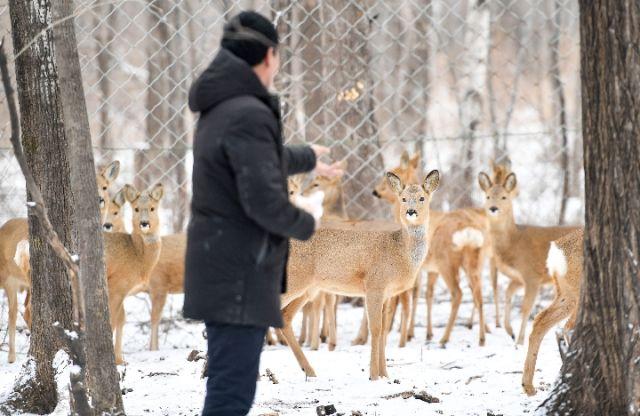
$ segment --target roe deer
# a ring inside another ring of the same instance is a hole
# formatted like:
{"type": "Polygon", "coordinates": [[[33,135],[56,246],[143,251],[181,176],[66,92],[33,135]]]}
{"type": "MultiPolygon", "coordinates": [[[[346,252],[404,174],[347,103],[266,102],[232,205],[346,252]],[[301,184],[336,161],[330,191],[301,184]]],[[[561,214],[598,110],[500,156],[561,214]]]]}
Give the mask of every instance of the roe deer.
{"type": "Polygon", "coordinates": [[[522,225],[517,225],[514,219],[512,201],[515,195],[517,183],[516,176],[513,172],[508,174],[501,182],[494,183],[486,173],[482,172],[479,175],[479,183],[486,196],[485,207],[489,221],[489,235],[493,254],[499,271],[511,279],[506,292],[505,305],[505,329],[510,336],[515,339],[510,321],[511,305],[513,295],[516,290],[524,285],[525,292],[522,307],[522,320],[519,334],[517,340],[517,344],[523,344],[528,318],[541,285],[552,281],[545,268],[545,261],[551,242],[575,230],[577,227],[546,227],[522,225]]]}
{"type": "Polygon", "coordinates": [[[115,333],[115,351],[116,361],[119,365],[124,363],[122,352],[122,333],[125,321],[125,312],[123,304],[126,297],[142,290],[147,286],[152,271],[159,259],[162,243],[159,234],[159,227],[158,205],[163,196],[163,186],[159,184],[149,190],[139,192],[131,185],[125,185],[125,197],[132,207],[133,215],[133,229],[132,234],[120,233],[104,233],[106,274],[107,278],[112,329],[115,333]]]}
{"type": "Polygon", "coordinates": [[[533,395],[537,392],[533,386],[533,377],[538,353],[541,342],[547,332],[555,325],[564,319],[569,318],[565,325],[565,334],[574,327],[578,308],[581,285],[583,277],[583,251],[584,229],[578,229],[551,243],[546,262],[549,273],[553,280],[555,295],[553,302],[535,317],[532,331],[529,337],[529,344],[523,373],[522,384],[525,394],[533,395]]]}
{"type": "MultiPolygon", "coordinates": [[[[30,293],[29,289],[30,285],[29,244],[29,230],[27,218],[17,218],[7,221],[0,229],[0,285],[5,291],[8,300],[9,312],[8,327],[9,339],[9,363],[15,362],[15,334],[18,308],[17,295],[18,291],[26,289],[27,293],[25,301],[24,319],[29,327],[31,323],[30,293]]],[[[109,205],[108,191],[110,186],[119,174],[120,161],[114,161],[96,173],[96,179],[98,186],[98,191],[101,223],[104,219],[109,205]]]]}
{"type": "Polygon", "coordinates": [[[27,289],[30,285],[28,279],[28,264],[24,264],[24,255],[20,252],[28,248],[28,224],[26,218],[9,219],[0,229],[0,285],[5,291],[8,302],[8,324],[9,346],[8,362],[12,363],[16,361],[15,342],[15,338],[18,309],[18,302],[17,293],[22,290],[27,289]]]}
{"type": "MultiPolygon", "coordinates": [[[[433,338],[431,314],[435,284],[439,275],[443,277],[452,297],[451,310],[447,326],[440,343],[444,346],[449,340],[451,332],[456,320],[462,295],[459,283],[459,270],[462,266],[468,278],[474,299],[474,309],[480,310],[479,344],[484,345],[486,329],[482,305],[481,276],[485,252],[488,245],[485,237],[487,225],[483,213],[476,209],[464,209],[448,213],[444,213],[431,210],[430,225],[430,246],[424,268],[428,275],[426,295],[427,311],[427,341],[433,338]]],[[[406,151],[402,156],[400,165],[391,171],[409,181],[416,176],[419,163],[419,155],[410,158],[406,151]]],[[[413,293],[412,314],[407,336],[412,338],[419,293],[420,275],[413,293]]],[[[385,183],[381,183],[376,187],[374,194],[389,202],[395,203],[385,183]]]]}
{"type": "Polygon", "coordinates": [[[115,197],[109,199],[110,203],[104,217],[103,230],[107,232],[111,232],[126,233],[126,229],[124,219],[124,212],[123,208],[126,203],[125,188],[121,188],[114,196],[115,197]]]}
{"type": "Polygon", "coordinates": [[[109,194],[109,189],[111,185],[118,177],[120,169],[120,162],[116,160],[99,170],[96,176],[99,198],[99,202],[101,223],[104,223],[109,206],[110,199],[109,194]]]}
{"type": "Polygon", "coordinates": [[[376,228],[373,222],[333,222],[324,224],[308,242],[293,241],[288,269],[288,287],[282,298],[284,327],[281,331],[306,375],[313,378],[315,373],[298,344],[291,326],[292,319],[298,311],[315,292],[322,291],[350,296],[364,296],[372,340],[370,364],[370,379],[375,380],[387,376],[385,355],[386,327],[383,317],[384,307],[390,298],[413,287],[417,275],[427,253],[429,218],[429,202],[439,183],[439,173],[435,170],[429,173],[421,185],[413,183],[406,184],[394,174],[388,172],[388,178],[403,211],[400,225],[386,223],[376,228]]]}
{"type": "MultiPolygon", "coordinates": [[[[328,338],[328,350],[333,352],[337,343],[337,312],[338,296],[330,293],[318,293],[315,298],[306,304],[303,309],[302,327],[299,342],[302,346],[307,339],[312,350],[318,350],[320,341],[328,338]],[[321,330],[320,323],[321,313],[323,317],[321,330]],[[333,312],[328,311],[328,308],[333,308],[333,312]]],[[[348,220],[342,183],[342,174],[331,178],[317,175],[301,194],[304,196],[308,196],[315,192],[322,191],[324,195],[322,221],[333,221],[348,220]]],[[[347,169],[344,160],[341,165],[342,169],[347,169]]]]}

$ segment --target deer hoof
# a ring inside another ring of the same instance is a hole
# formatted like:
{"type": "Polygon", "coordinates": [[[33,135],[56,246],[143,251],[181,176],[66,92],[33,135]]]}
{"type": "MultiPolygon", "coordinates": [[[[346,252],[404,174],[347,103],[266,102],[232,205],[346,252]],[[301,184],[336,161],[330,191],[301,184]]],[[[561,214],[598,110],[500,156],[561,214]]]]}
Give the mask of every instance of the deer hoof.
{"type": "Polygon", "coordinates": [[[530,384],[523,384],[523,389],[525,393],[529,396],[534,396],[536,393],[536,389],[530,384]]]}

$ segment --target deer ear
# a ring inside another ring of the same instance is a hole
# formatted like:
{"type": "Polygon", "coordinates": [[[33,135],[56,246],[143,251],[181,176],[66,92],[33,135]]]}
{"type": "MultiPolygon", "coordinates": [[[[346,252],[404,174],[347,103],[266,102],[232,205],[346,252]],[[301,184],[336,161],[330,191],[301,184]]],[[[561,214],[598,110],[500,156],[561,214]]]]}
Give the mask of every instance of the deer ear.
{"type": "Polygon", "coordinates": [[[399,194],[404,190],[404,185],[399,177],[393,173],[389,172],[386,173],[387,180],[389,184],[393,191],[399,194]]]}
{"type": "Polygon", "coordinates": [[[160,201],[162,198],[164,194],[163,184],[157,183],[154,187],[150,193],[150,196],[156,201],[160,201]]]}
{"type": "Polygon", "coordinates": [[[125,198],[127,201],[131,203],[138,199],[140,195],[140,194],[134,186],[130,184],[126,184],[123,189],[125,198]]]}
{"type": "Polygon", "coordinates": [[[485,192],[487,192],[493,185],[490,178],[489,177],[486,173],[482,172],[480,172],[478,176],[478,181],[481,189],[485,192]]]}
{"type": "Polygon", "coordinates": [[[511,172],[505,179],[504,184],[504,188],[508,191],[506,192],[511,192],[515,189],[517,185],[517,181],[515,173],[511,172]]]}
{"type": "Polygon", "coordinates": [[[112,201],[119,207],[122,207],[126,202],[125,192],[125,188],[121,188],[115,195],[112,201]]]}
{"type": "Polygon", "coordinates": [[[434,192],[438,187],[440,178],[439,171],[437,170],[432,170],[425,178],[423,185],[423,189],[428,193],[430,194],[434,192]]]}
{"type": "Polygon", "coordinates": [[[410,160],[410,156],[407,150],[404,150],[401,156],[400,160],[400,164],[402,168],[406,168],[409,166],[410,160]]]}
{"type": "Polygon", "coordinates": [[[420,154],[416,154],[410,161],[409,163],[412,168],[416,169],[418,166],[420,162],[420,154]]]}
{"type": "Polygon", "coordinates": [[[116,160],[112,162],[102,170],[101,174],[107,181],[112,182],[116,180],[119,174],[120,168],[120,161],[116,160]]]}

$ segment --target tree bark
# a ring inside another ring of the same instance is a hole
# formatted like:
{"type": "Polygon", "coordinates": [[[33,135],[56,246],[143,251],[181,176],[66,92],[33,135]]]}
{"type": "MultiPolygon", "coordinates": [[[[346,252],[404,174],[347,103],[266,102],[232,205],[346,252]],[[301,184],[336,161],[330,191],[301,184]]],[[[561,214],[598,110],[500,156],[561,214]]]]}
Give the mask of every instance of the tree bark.
{"type": "MultiPolygon", "coordinates": [[[[97,145],[103,153],[107,147],[112,146],[111,135],[111,121],[110,102],[112,91],[109,71],[110,72],[113,65],[113,59],[112,55],[113,43],[110,38],[110,34],[115,30],[115,19],[117,10],[113,4],[108,4],[95,10],[98,13],[94,19],[94,23],[98,28],[95,33],[95,39],[97,48],[96,53],[96,59],[98,66],[98,84],[100,92],[100,102],[99,107],[100,121],[97,145]],[[105,24],[102,21],[102,16],[107,16],[105,24]]],[[[102,0],[96,0],[95,3],[99,3],[102,0]]]]}
{"type": "Polygon", "coordinates": [[[584,151],[586,218],[584,279],[581,296],[581,305],[567,360],[563,364],[560,381],[542,407],[547,414],[570,415],[637,415],[640,410],[640,170],[640,2],[631,0],[581,0],[580,5],[581,59],[582,75],[582,116],[584,151]]]}
{"type": "MultiPolygon", "coordinates": [[[[44,201],[51,214],[51,222],[55,230],[66,247],[73,247],[72,235],[73,211],[67,140],[64,129],[57,77],[57,70],[53,55],[53,39],[51,29],[39,35],[51,21],[51,4],[49,0],[39,0],[31,2],[12,0],[9,3],[15,59],[15,68],[21,117],[22,141],[28,165],[43,195],[44,201]],[[18,55],[21,50],[35,37],[35,42],[18,55]]],[[[45,241],[43,230],[35,217],[29,217],[30,238],[31,288],[32,321],[29,354],[21,377],[6,405],[31,413],[51,413],[58,403],[57,389],[54,377],[56,372],[52,365],[54,355],[64,347],[53,326],[55,321],[68,330],[72,328],[72,298],[70,282],[65,266],[45,241]]]]}
{"type": "MultiPolygon", "coordinates": [[[[72,0],[57,0],[53,8],[54,21],[63,21],[54,29],[55,43],[55,55],[59,77],[61,112],[58,116],[63,119],[69,152],[71,186],[74,191],[74,210],[75,220],[73,233],[76,249],[80,259],[79,281],[85,320],[79,340],[84,340],[85,355],[75,353],[71,355],[86,362],[86,366],[87,382],[93,414],[98,415],[124,412],[118,374],[116,370],[111,328],[109,321],[108,295],[104,259],[104,246],[97,198],[98,194],[90,131],[73,19],[62,19],[73,14],[72,0]]],[[[75,399],[72,404],[80,404],[75,399]]],[[[77,376],[72,371],[72,378],[77,376]]]]}

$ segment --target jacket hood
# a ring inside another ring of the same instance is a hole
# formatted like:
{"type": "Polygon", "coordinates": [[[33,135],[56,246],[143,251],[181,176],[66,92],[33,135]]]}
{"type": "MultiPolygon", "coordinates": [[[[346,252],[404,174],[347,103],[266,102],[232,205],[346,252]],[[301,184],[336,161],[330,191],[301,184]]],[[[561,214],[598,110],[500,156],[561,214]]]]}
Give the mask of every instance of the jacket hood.
{"type": "Polygon", "coordinates": [[[205,112],[215,107],[222,102],[241,95],[253,95],[270,105],[272,98],[250,66],[245,62],[226,49],[221,48],[218,54],[207,68],[192,85],[189,92],[189,108],[195,112],[205,112]]]}

